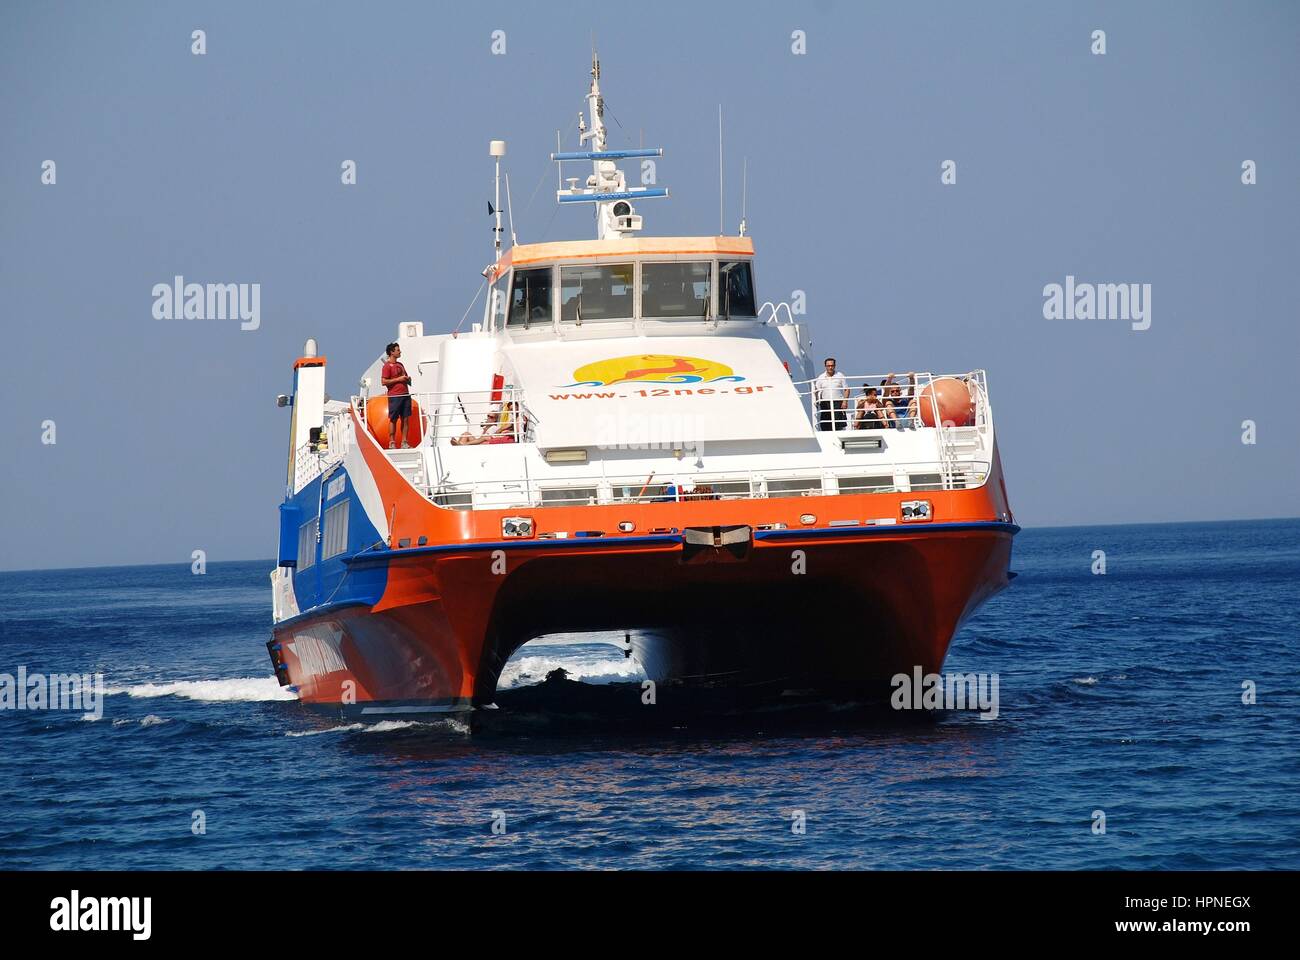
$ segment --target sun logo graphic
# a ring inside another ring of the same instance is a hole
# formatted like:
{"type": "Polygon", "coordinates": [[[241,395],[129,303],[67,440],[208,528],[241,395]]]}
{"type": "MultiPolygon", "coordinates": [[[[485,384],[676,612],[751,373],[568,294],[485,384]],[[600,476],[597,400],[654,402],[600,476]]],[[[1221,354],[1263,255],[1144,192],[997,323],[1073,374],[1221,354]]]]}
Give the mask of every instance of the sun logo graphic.
{"type": "Polygon", "coordinates": [[[724,364],[701,358],[661,354],[628,356],[602,360],[587,364],[575,370],[573,375],[576,382],[566,386],[609,386],[628,383],[669,383],[680,384],[725,381],[744,381],[744,377],[735,375],[732,368],[724,364]]]}

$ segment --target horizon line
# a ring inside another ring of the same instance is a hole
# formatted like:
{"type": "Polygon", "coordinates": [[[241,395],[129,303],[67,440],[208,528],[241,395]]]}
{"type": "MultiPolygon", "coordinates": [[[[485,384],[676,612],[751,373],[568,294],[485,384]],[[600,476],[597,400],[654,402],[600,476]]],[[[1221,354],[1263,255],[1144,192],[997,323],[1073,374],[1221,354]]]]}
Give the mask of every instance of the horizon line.
{"type": "MultiPolygon", "coordinates": [[[[1238,518],[1203,520],[1170,520],[1115,523],[1085,523],[1038,525],[1033,526],[1020,524],[1021,531],[1042,531],[1091,528],[1102,528],[1239,523],[1268,523],[1300,520],[1300,515],[1262,518],[1238,518]]],[[[0,568],[0,575],[58,571],[121,569],[156,567],[189,566],[194,560],[176,560],[114,564],[89,564],[27,568],[0,568]]],[[[274,568],[275,560],[269,557],[250,557],[210,561],[213,565],[220,564],[267,562],[274,568]]]]}

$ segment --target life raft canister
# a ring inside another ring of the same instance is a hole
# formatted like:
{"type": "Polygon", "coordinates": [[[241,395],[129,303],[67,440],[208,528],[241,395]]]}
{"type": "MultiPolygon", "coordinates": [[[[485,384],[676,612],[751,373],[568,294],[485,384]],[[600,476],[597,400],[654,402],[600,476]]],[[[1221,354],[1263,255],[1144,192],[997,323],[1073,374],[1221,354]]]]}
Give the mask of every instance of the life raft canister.
{"type": "MultiPolygon", "coordinates": [[[[367,425],[371,433],[382,448],[387,448],[390,438],[391,423],[389,419],[389,407],[387,394],[369,398],[366,405],[366,417],[367,425]]],[[[422,427],[419,403],[411,396],[411,416],[407,422],[406,441],[411,447],[417,446],[422,438],[422,427]]]]}

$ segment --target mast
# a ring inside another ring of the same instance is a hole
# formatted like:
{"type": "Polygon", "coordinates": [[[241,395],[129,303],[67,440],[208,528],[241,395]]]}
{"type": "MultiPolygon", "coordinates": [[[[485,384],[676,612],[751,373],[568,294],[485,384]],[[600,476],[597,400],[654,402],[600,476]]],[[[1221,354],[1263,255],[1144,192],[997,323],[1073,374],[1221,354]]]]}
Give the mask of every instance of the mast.
{"type": "Polygon", "coordinates": [[[590,86],[586,97],[587,114],[592,122],[589,128],[582,112],[578,116],[579,146],[585,148],[574,152],[556,152],[550,156],[555,162],[588,161],[592,162],[592,172],[582,189],[577,186],[578,178],[568,178],[569,188],[557,190],[557,200],[560,204],[585,202],[596,204],[597,239],[618,239],[642,230],[642,217],[635,213],[631,200],[666,197],[670,194],[666,188],[641,186],[629,188],[625,175],[615,161],[623,159],[657,157],[664,155],[662,148],[613,150],[607,149],[607,131],[604,121],[604,101],[600,88],[600,61],[593,49],[590,86]]]}
{"type": "MultiPolygon", "coordinates": [[[[604,152],[606,147],[606,132],[603,120],[604,105],[599,86],[600,68],[597,54],[593,51],[591,74],[591,80],[587,97],[588,114],[592,119],[591,129],[580,133],[579,145],[593,139],[596,152],[604,152]]],[[[599,161],[594,162],[594,172],[600,174],[599,161]]]]}
{"type": "Polygon", "coordinates": [[[489,146],[489,154],[494,160],[495,169],[494,184],[494,203],[489,205],[491,213],[495,216],[494,239],[494,262],[500,259],[502,243],[502,214],[500,198],[501,172],[501,157],[505,155],[507,145],[501,140],[491,140],[489,146]]]}

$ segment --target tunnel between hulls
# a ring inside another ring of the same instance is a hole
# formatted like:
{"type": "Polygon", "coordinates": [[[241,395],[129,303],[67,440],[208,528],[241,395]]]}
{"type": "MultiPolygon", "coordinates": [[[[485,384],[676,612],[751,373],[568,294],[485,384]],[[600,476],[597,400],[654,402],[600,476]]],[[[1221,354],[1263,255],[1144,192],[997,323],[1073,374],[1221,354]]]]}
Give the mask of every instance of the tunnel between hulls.
{"type": "Polygon", "coordinates": [[[930,561],[912,540],[865,544],[832,543],[806,550],[806,572],[795,574],[791,548],[753,550],[739,561],[692,564],[679,546],[665,551],[586,556],[541,556],[527,560],[508,574],[497,595],[475,687],[475,703],[492,703],[500,676],[511,655],[531,639],[562,634],[630,633],[632,655],[650,680],[680,684],[769,688],[775,695],[790,690],[814,690],[836,695],[877,696],[887,689],[889,676],[917,664],[928,670],[938,669],[958,613],[949,613],[952,603],[936,603],[930,561]]]}
{"type": "Polygon", "coordinates": [[[496,692],[516,691],[561,678],[593,686],[605,686],[623,684],[640,685],[648,676],[641,660],[633,655],[642,643],[643,637],[630,631],[549,634],[530,639],[514,651],[504,664],[497,682],[496,692]]]}

